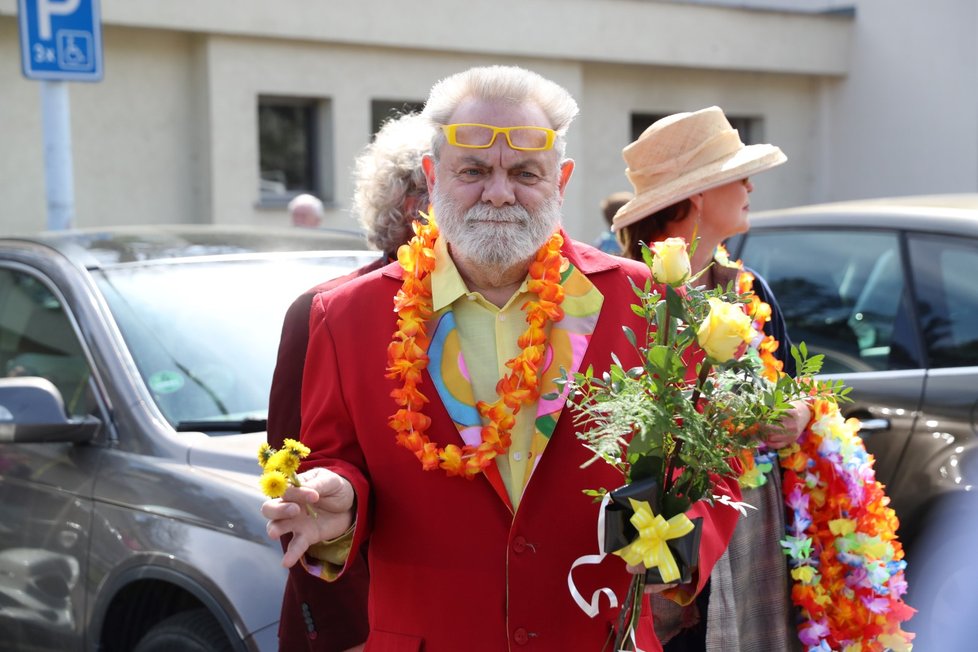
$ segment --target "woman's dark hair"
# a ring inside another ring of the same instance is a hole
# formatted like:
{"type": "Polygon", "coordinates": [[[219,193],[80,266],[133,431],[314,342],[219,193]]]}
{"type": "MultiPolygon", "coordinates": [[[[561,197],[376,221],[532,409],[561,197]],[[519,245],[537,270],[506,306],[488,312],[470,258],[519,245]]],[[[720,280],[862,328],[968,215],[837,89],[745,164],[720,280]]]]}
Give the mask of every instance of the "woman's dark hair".
{"type": "Polygon", "coordinates": [[[619,231],[617,237],[625,257],[637,260],[642,260],[641,243],[649,244],[662,240],[667,224],[684,219],[689,213],[692,207],[692,202],[687,198],[660,210],[638,221],[624,227],[619,231]]]}

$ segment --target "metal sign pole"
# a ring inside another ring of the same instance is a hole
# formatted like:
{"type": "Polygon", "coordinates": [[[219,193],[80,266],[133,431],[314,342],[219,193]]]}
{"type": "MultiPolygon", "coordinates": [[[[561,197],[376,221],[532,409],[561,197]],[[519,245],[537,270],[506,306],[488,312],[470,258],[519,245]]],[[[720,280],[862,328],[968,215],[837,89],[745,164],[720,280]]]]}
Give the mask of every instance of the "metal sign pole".
{"type": "Polygon", "coordinates": [[[73,227],[74,217],[74,198],[70,114],[70,106],[67,82],[44,80],[40,82],[41,94],[47,210],[47,230],[65,230],[73,227]]]}
{"type": "Polygon", "coordinates": [[[18,0],[18,14],[22,69],[25,77],[41,81],[41,104],[47,209],[47,229],[62,230],[72,228],[75,216],[69,96],[67,81],[97,82],[102,79],[102,45],[99,0],[18,0]]]}

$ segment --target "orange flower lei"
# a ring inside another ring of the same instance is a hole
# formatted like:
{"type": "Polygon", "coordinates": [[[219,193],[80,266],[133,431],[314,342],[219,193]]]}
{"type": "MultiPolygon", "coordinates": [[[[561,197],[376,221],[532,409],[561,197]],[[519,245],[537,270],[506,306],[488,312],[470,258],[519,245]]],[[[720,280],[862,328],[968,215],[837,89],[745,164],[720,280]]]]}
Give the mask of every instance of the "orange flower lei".
{"type": "Polygon", "coordinates": [[[475,477],[499,454],[504,454],[511,445],[510,433],[515,423],[515,415],[523,405],[537,401],[540,390],[539,368],[545,355],[547,324],[562,320],[564,291],[560,283],[560,272],[564,259],[560,251],[564,238],[556,231],[537,253],[529,268],[528,290],[537,296],[522,306],[528,326],[519,338],[520,353],[505,364],[512,371],[498,381],[496,389],[499,398],[491,404],[481,401],[476,405],[480,414],[487,422],[481,429],[481,442],[478,446],[449,444],[443,448],[430,441],[426,433],[432,420],[420,411],[429,400],[417,389],[429,360],[426,352],[429,345],[426,324],[433,314],[430,276],[435,267],[434,244],[439,234],[432,217],[425,215],[428,224],[414,223],[415,236],[398,250],[398,260],[403,269],[403,284],[394,299],[397,327],[388,350],[387,377],[401,382],[401,386],[390,393],[399,409],[390,418],[389,425],[397,433],[396,442],[414,453],[426,471],[442,468],[449,476],[475,477]]]}
{"type": "MultiPolygon", "coordinates": [[[[743,268],[741,261],[736,261],[740,271],[737,278],[738,292],[744,294],[750,293],[751,301],[747,310],[753,321],[756,330],[762,333],[764,324],[771,320],[771,307],[760,299],[753,291],[754,276],[743,268]]],[[[775,357],[774,353],[779,347],[779,343],[772,335],[766,335],[758,345],[757,349],[764,366],[763,376],[774,383],[783,372],[783,362],[775,357]]]]}

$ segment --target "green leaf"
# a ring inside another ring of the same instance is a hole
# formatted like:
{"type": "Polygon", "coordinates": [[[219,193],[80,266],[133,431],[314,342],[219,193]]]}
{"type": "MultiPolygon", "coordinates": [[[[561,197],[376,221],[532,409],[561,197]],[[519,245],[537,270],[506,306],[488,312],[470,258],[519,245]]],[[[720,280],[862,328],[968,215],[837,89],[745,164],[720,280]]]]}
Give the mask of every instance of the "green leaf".
{"type": "Polygon", "coordinates": [[[663,517],[667,519],[678,514],[686,513],[692,504],[690,500],[684,497],[667,494],[663,498],[663,503],[661,508],[663,517]]]}
{"type": "Polygon", "coordinates": [[[672,286],[666,286],[666,301],[670,313],[673,318],[682,320],[688,323],[690,322],[689,316],[686,307],[686,302],[672,286]]]}
{"type": "Polygon", "coordinates": [[[675,351],[671,347],[664,345],[654,345],[647,350],[646,358],[653,368],[660,373],[666,373],[674,367],[674,361],[676,357],[675,351]]]}
{"type": "Polygon", "coordinates": [[[642,455],[631,466],[629,474],[629,482],[635,482],[648,478],[661,478],[663,466],[663,460],[661,455],[642,455]]]}
{"type": "Polygon", "coordinates": [[[643,242],[641,246],[641,252],[643,260],[651,271],[653,264],[653,254],[650,248],[643,242]]]}
{"type": "Polygon", "coordinates": [[[637,342],[636,337],[634,332],[631,328],[627,326],[623,326],[623,331],[627,340],[634,346],[637,346],[637,342]]]}

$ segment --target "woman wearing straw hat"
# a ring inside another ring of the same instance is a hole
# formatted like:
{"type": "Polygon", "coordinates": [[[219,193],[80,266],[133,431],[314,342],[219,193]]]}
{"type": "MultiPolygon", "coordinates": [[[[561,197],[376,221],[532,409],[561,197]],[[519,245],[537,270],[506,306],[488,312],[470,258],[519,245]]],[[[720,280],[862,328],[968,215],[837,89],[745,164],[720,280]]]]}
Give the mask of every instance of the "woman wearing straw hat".
{"type": "MultiPolygon", "coordinates": [[[[770,319],[763,325],[768,353],[775,356],[788,374],[795,371],[784,321],[770,288],[757,274],[730,264],[719,245],[726,239],[748,229],[749,193],[754,189],[749,177],[786,162],[786,157],[777,146],[766,144],[745,146],[718,106],[669,116],[656,122],[622,152],[635,196],[617,212],[612,223],[626,257],[642,260],[641,246],[672,237],[699,241],[691,260],[694,273],[709,267],[700,279],[709,289],[752,277],[754,294],[771,308],[770,319]]],[[[720,559],[695,604],[682,608],[657,595],[653,596],[656,629],[668,650],[705,650],[753,652],[800,649],[792,611],[787,564],[779,543],[785,532],[780,473],[757,473],[767,463],[777,470],[776,455],[771,455],[742,479],[744,501],[758,508],[740,521],[725,555],[720,559]]],[[[767,447],[777,449],[795,441],[809,421],[811,411],[801,403],[787,416],[779,430],[767,433],[767,447]]]]}

